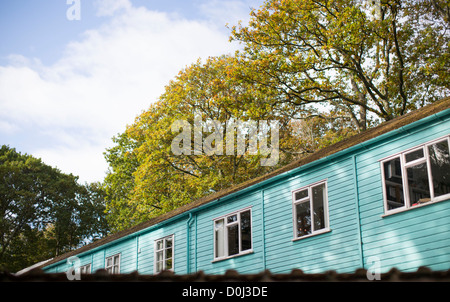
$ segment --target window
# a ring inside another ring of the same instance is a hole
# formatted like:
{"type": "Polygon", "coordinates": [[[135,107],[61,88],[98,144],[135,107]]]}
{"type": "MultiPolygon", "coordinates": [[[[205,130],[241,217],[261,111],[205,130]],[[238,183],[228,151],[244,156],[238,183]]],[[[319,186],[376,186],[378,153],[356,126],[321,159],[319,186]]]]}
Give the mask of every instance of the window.
{"type": "Polygon", "coordinates": [[[293,202],[294,236],[295,239],[329,231],[327,195],[327,190],[326,181],[322,181],[297,190],[293,191],[293,202]]]}
{"type": "Polygon", "coordinates": [[[450,169],[449,146],[449,137],[430,142],[390,157],[381,161],[381,165],[383,184],[384,204],[386,213],[391,213],[414,207],[429,202],[438,201],[450,198],[450,169]]]}
{"type": "Polygon", "coordinates": [[[88,265],[81,266],[80,269],[80,273],[83,274],[90,274],[91,272],[91,264],[86,264],[88,265]]]}
{"type": "Polygon", "coordinates": [[[252,251],[251,219],[251,209],[245,209],[240,211],[229,214],[226,216],[218,218],[214,220],[214,259],[217,260],[237,255],[244,254],[252,251]]]}
{"type": "Polygon", "coordinates": [[[111,256],[106,258],[105,268],[108,273],[113,274],[119,274],[120,272],[120,254],[116,254],[118,255],[111,256]]]}
{"type": "Polygon", "coordinates": [[[172,235],[155,241],[155,268],[154,270],[156,274],[165,270],[173,270],[173,250],[174,236],[172,235]]]}

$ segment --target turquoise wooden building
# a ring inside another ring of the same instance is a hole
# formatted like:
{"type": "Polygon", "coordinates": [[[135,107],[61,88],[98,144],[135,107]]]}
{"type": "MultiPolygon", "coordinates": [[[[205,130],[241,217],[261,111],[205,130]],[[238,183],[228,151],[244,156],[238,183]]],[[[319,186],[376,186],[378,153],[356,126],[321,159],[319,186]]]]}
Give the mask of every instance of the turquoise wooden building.
{"type": "Polygon", "coordinates": [[[447,98],[329,147],[267,175],[192,202],[188,205],[124,231],[114,234],[74,251],[51,260],[41,267],[47,272],[66,272],[73,263],[71,256],[77,256],[82,272],[94,272],[99,269],[122,274],[137,271],[141,274],[154,274],[164,270],[172,270],[177,274],[187,274],[203,270],[206,274],[220,274],[231,268],[243,274],[260,272],[267,269],[274,273],[285,273],[297,268],[309,273],[333,270],[342,273],[376,265],[382,273],[394,268],[404,271],[412,271],[423,265],[435,270],[450,270],[450,99],[447,98]]]}

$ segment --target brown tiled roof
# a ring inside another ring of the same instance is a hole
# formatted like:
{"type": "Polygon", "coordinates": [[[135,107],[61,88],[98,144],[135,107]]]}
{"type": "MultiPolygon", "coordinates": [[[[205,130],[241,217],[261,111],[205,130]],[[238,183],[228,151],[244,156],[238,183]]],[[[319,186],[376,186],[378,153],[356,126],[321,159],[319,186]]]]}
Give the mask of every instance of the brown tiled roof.
{"type": "MultiPolygon", "coordinates": [[[[103,269],[98,270],[93,274],[82,274],[80,280],[88,282],[96,281],[119,282],[134,282],[138,281],[151,282],[339,282],[390,281],[411,281],[415,282],[424,281],[435,281],[450,282],[450,270],[444,271],[434,271],[426,267],[420,267],[417,271],[407,272],[403,272],[394,268],[387,272],[379,275],[379,279],[367,278],[373,274],[365,269],[358,269],[351,273],[338,273],[335,271],[329,271],[322,273],[305,273],[299,269],[294,269],[290,273],[278,274],[273,274],[268,270],[255,274],[240,274],[234,270],[228,270],[224,274],[214,275],[207,275],[201,271],[196,273],[185,275],[177,275],[170,271],[165,271],[156,275],[147,275],[134,272],[127,274],[109,274],[103,269]]],[[[33,282],[37,281],[48,282],[62,282],[69,281],[67,277],[66,273],[45,273],[39,269],[35,269],[21,275],[16,275],[5,272],[0,272],[0,282],[33,282]]]]}
{"type": "Polygon", "coordinates": [[[237,192],[294,169],[352,147],[389,132],[400,128],[426,117],[431,116],[446,109],[450,108],[450,96],[417,110],[383,123],[376,127],[367,130],[359,134],[319,150],[311,155],[300,159],[274,171],[261,176],[231,187],[214,193],[194,201],[186,205],[125,230],[110,235],[78,249],[54,258],[40,267],[47,266],[70,257],[119,239],[162,222],[168,219],[189,211],[213,201],[237,192]]]}

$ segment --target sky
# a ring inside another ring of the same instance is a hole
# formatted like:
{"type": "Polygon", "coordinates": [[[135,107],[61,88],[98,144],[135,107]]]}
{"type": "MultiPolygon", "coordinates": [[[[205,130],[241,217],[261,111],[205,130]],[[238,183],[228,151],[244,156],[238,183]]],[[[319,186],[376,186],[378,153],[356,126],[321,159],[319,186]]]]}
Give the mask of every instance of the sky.
{"type": "Polygon", "coordinates": [[[32,155],[68,174],[79,176],[79,183],[102,181],[105,177],[108,166],[103,154],[108,148],[113,146],[112,137],[122,132],[163,93],[164,88],[179,71],[200,59],[232,53],[239,48],[239,44],[229,42],[230,30],[226,25],[237,25],[239,21],[248,22],[251,9],[260,7],[264,0],[27,0],[0,0],[0,145],[8,145],[20,152],[32,155]]]}

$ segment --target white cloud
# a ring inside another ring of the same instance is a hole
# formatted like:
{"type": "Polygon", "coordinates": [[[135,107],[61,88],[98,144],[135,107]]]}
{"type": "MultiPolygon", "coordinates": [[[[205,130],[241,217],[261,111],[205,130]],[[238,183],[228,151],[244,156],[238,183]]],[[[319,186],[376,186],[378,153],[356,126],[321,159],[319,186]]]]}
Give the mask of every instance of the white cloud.
{"type": "Polygon", "coordinates": [[[105,0],[97,2],[99,15],[110,16],[102,26],[85,32],[80,40],[74,41],[67,45],[64,56],[51,66],[45,66],[36,59],[13,55],[8,66],[0,66],[0,133],[39,137],[40,141],[33,150],[25,151],[42,158],[47,164],[57,166],[65,172],[79,175],[82,181],[102,180],[106,169],[103,153],[114,135],[125,130],[125,126],[159,97],[168,83],[180,70],[200,58],[232,52],[235,47],[228,42],[228,33],[223,30],[223,26],[207,21],[194,21],[159,12],[133,7],[128,0],[105,0]]]}
{"type": "Polygon", "coordinates": [[[237,25],[240,20],[244,25],[249,21],[250,17],[249,13],[253,7],[251,6],[262,1],[247,1],[231,0],[227,1],[219,0],[210,0],[205,2],[200,5],[200,9],[204,15],[208,16],[210,20],[215,20],[216,23],[224,26],[227,24],[230,26],[237,25]]]}
{"type": "Polygon", "coordinates": [[[122,9],[128,10],[132,8],[132,3],[128,0],[98,0],[94,2],[94,4],[97,8],[97,15],[100,16],[110,16],[114,15],[117,11],[124,10],[122,9]]]}
{"type": "Polygon", "coordinates": [[[33,152],[34,157],[41,158],[43,162],[59,169],[65,173],[80,176],[80,183],[99,181],[103,180],[107,167],[104,161],[102,152],[99,152],[99,146],[82,143],[81,145],[75,148],[61,145],[51,148],[46,148],[38,149],[33,152]]]}
{"type": "Polygon", "coordinates": [[[18,131],[18,126],[7,121],[1,120],[0,121],[0,133],[4,133],[10,135],[11,135],[18,131]]]}

